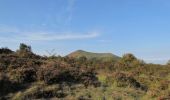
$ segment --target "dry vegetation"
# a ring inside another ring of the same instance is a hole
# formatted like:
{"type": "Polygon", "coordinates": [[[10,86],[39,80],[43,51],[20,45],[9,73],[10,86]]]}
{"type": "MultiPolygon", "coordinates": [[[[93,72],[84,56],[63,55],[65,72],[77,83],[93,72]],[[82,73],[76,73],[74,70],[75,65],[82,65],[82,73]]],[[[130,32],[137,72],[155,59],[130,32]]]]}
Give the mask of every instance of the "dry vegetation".
{"type": "Polygon", "coordinates": [[[164,65],[147,64],[139,60],[131,54],[127,54],[123,56],[120,60],[114,61],[97,61],[93,59],[89,60],[84,57],[80,57],[79,59],[58,56],[44,57],[37,55],[32,52],[31,47],[21,43],[19,50],[15,52],[7,48],[1,48],[0,51],[0,99],[4,100],[8,99],[12,100],[43,99],[51,99],[74,100],[169,100],[170,98],[170,64],[164,65]]]}

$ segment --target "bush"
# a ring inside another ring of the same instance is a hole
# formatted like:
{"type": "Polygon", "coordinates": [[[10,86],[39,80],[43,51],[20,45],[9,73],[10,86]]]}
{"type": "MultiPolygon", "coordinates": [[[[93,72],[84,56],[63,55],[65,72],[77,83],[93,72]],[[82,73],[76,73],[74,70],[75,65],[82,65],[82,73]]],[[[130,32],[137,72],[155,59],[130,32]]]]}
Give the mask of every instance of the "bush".
{"type": "Polygon", "coordinates": [[[31,46],[29,46],[25,44],[21,43],[20,46],[19,50],[17,50],[16,55],[20,57],[20,58],[24,58],[35,59],[40,59],[41,57],[37,55],[32,52],[31,46]]]}
{"type": "Polygon", "coordinates": [[[128,53],[128,54],[123,55],[122,60],[127,63],[134,62],[132,61],[136,60],[138,59],[132,54],[128,53]]]}
{"type": "Polygon", "coordinates": [[[41,68],[39,70],[37,74],[38,78],[38,80],[43,80],[46,84],[63,83],[63,82],[70,83],[81,83],[85,85],[85,86],[92,85],[97,86],[99,83],[97,77],[95,76],[95,72],[92,70],[87,68],[83,69],[83,68],[65,67],[62,67],[56,63],[56,65],[57,65],[59,66],[52,65],[54,66],[48,66],[48,65],[41,68]]]}
{"type": "Polygon", "coordinates": [[[0,54],[8,54],[15,53],[13,51],[7,48],[0,48],[0,54]]]}
{"type": "Polygon", "coordinates": [[[21,43],[20,46],[20,50],[19,51],[32,52],[31,47],[32,46],[29,46],[23,43],[21,43]]]}
{"type": "MultiPolygon", "coordinates": [[[[19,85],[15,83],[10,81],[6,74],[2,73],[0,73],[0,97],[3,97],[4,96],[8,94],[9,93],[15,92],[15,91],[20,89],[19,85]]],[[[1,99],[2,98],[0,98],[0,99],[1,99]]]]}
{"type": "Polygon", "coordinates": [[[43,68],[39,69],[38,74],[37,72],[38,80],[42,80],[47,84],[59,83],[61,81],[60,77],[61,78],[60,74],[61,76],[62,72],[61,71],[54,67],[46,67],[48,68],[43,68]]]}
{"type": "Polygon", "coordinates": [[[46,98],[44,99],[51,98],[63,98],[68,95],[67,94],[65,91],[62,91],[64,87],[59,86],[58,84],[52,85],[47,85],[41,82],[40,83],[36,83],[32,85],[32,86],[25,90],[26,91],[16,93],[13,97],[12,100],[26,100],[35,99],[39,99],[46,98]]]}
{"type": "Polygon", "coordinates": [[[100,81],[99,83],[98,79],[95,74],[94,70],[90,68],[86,68],[88,69],[84,69],[83,72],[81,68],[78,74],[79,75],[74,77],[78,77],[78,81],[81,83],[83,83],[86,87],[90,85],[94,85],[96,87],[100,86],[100,81]]]}
{"type": "Polygon", "coordinates": [[[12,76],[9,78],[15,82],[23,84],[23,83],[27,83],[34,82],[36,79],[36,70],[32,67],[25,68],[23,66],[22,68],[14,69],[14,70],[10,72],[10,76],[12,76]]]}
{"type": "Polygon", "coordinates": [[[117,86],[122,87],[124,87],[129,86],[134,88],[139,89],[146,91],[147,91],[147,87],[143,85],[138,82],[136,82],[138,81],[131,76],[126,75],[128,74],[117,72],[119,73],[115,73],[114,77],[117,83],[117,86]]]}

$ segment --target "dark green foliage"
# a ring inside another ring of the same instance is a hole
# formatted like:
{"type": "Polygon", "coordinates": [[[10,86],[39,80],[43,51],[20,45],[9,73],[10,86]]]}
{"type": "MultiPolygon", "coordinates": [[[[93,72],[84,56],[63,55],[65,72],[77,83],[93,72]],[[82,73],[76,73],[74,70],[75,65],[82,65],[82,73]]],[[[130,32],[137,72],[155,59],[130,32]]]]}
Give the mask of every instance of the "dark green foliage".
{"type": "Polygon", "coordinates": [[[22,44],[21,42],[19,51],[30,52],[32,52],[31,47],[32,46],[29,46],[23,43],[22,44]]]}
{"type": "Polygon", "coordinates": [[[19,49],[18,51],[17,49],[17,56],[24,58],[29,58],[30,59],[31,58],[40,59],[41,57],[37,55],[32,52],[31,46],[29,46],[23,43],[21,43],[19,49]]]}

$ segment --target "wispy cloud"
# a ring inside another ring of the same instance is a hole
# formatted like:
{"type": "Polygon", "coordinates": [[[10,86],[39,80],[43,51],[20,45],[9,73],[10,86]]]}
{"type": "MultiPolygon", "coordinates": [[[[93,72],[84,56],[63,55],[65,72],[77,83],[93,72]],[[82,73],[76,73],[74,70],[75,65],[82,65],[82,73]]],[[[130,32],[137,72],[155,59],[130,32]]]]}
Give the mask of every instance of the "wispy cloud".
{"type": "Polygon", "coordinates": [[[54,6],[52,6],[48,9],[50,9],[49,13],[48,11],[45,16],[43,16],[44,18],[42,23],[41,24],[42,27],[47,27],[49,25],[54,26],[52,27],[63,28],[63,27],[66,28],[70,25],[73,18],[75,6],[76,4],[76,0],[67,0],[63,1],[66,3],[57,2],[57,1],[61,1],[60,0],[56,0],[56,1],[58,4],[59,6],[52,7],[54,6]]]}
{"type": "Polygon", "coordinates": [[[68,21],[71,21],[72,20],[73,12],[76,0],[68,0],[68,5],[66,9],[68,13],[68,21]]]}
{"type": "Polygon", "coordinates": [[[24,38],[28,40],[39,41],[44,41],[59,40],[73,40],[82,39],[86,39],[95,38],[99,36],[99,33],[97,32],[80,33],[75,33],[77,34],[73,33],[50,33],[46,32],[38,33],[34,32],[36,33],[29,33],[25,34],[22,36],[21,37],[21,38],[26,37],[24,38]]]}
{"type": "Polygon", "coordinates": [[[73,40],[88,39],[95,38],[99,36],[100,34],[100,33],[95,31],[83,33],[65,32],[59,33],[61,32],[33,32],[23,31],[19,29],[15,28],[6,27],[4,28],[0,27],[0,40],[2,41],[6,41],[10,42],[13,41],[14,42],[19,41],[17,42],[22,41],[47,41],[64,40],[73,40]],[[7,35],[4,35],[5,34],[7,35]]]}

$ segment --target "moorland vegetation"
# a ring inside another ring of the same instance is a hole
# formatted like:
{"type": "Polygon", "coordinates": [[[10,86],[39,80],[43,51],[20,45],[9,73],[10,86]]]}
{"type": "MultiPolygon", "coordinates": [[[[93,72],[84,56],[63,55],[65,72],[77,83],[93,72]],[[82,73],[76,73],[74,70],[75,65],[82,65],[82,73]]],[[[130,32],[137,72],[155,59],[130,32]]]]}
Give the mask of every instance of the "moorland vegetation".
{"type": "MultiPolygon", "coordinates": [[[[82,100],[170,100],[170,63],[167,63],[167,65],[152,64],[148,64],[141,60],[137,59],[134,55],[129,53],[122,56],[111,59],[110,55],[108,54],[110,58],[105,60],[94,58],[101,56],[95,53],[95,57],[91,59],[87,58],[86,55],[80,56],[78,58],[70,55],[64,57],[52,55],[53,56],[41,56],[36,54],[32,52],[32,47],[22,43],[17,51],[13,51],[7,48],[0,48],[0,100],[22,100],[39,99],[43,99],[82,100]]],[[[88,57],[92,57],[88,53],[88,57]]]]}

